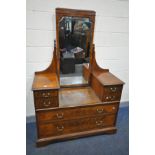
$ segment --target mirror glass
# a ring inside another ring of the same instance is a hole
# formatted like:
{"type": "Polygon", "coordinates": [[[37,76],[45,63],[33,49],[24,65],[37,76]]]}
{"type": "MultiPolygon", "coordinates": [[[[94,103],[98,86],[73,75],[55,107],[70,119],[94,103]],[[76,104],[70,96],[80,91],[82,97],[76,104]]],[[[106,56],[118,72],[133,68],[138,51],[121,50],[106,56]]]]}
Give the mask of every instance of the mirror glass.
{"type": "Polygon", "coordinates": [[[67,16],[60,18],[59,25],[59,41],[60,61],[60,85],[70,85],[87,84],[88,82],[88,78],[85,78],[83,71],[84,66],[88,65],[89,64],[90,52],[90,48],[92,35],[91,30],[91,25],[92,25],[89,19],[90,18],[72,17],[65,17],[67,16]]]}

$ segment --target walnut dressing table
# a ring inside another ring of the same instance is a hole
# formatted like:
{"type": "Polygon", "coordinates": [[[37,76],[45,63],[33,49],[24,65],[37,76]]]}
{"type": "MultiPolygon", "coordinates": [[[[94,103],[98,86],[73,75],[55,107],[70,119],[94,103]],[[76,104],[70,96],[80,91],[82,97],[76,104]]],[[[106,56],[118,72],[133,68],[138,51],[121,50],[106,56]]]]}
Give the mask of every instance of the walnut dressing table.
{"type": "Polygon", "coordinates": [[[94,135],[99,134],[116,133],[116,120],[124,82],[119,79],[111,73],[110,73],[108,69],[103,69],[98,66],[95,59],[95,47],[93,42],[95,19],[95,11],[77,10],[60,8],[56,8],[56,42],[54,47],[53,58],[50,65],[45,71],[35,72],[35,75],[32,88],[34,96],[34,101],[36,117],[37,131],[37,146],[43,146],[53,142],[94,135]],[[64,53],[74,56],[65,60],[65,66],[61,63],[64,53]],[[63,74],[61,68],[65,68],[67,70],[67,74],[63,74]],[[75,65],[73,70],[68,67],[75,65]]]}

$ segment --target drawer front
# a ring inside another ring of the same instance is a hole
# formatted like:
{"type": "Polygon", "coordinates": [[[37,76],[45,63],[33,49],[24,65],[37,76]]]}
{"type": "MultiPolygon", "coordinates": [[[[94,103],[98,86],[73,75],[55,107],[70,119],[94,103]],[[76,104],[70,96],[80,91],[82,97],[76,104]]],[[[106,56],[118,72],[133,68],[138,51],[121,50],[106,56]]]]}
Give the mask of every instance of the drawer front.
{"type": "Polygon", "coordinates": [[[104,87],[104,90],[103,101],[107,102],[110,101],[120,101],[121,97],[122,90],[122,86],[108,86],[104,87]]]}
{"type": "Polygon", "coordinates": [[[38,109],[43,109],[47,108],[58,107],[58,97],[56,96],[51,97],[49,98],[50,97],[46,98],[39,98],[35,99],[35,108],[38,109]]]}
{"type": "Polygon", "coordinates": [[[91,130],[105,128],[103,127],[113,126],[115,121],[115,115],[102,115],[102,116],[86,118],[74,120],[64,121],[60,121],[45,123],[39,124],[38,129],[38,134],[39,138],[44,138],[52,136],[56,136],[60,135],[73,133],[78,132],[87,131],[91,130]]]}
{"type": "Polygon", "coordinates": [[[80,126],[81,124],[81,131],[85,131],[93,129],[98,129],[110,126],[114,126],[116,115],[114,114],[112,115],[101,115],[97,117],[87,118],[88,119],[83,119],[79,122],[81,122],[80,126]]]}
{"type": "Polygon", "coordinates": [[[95,106],[80,107],[68,108],[62,108],[54,109],[46,111],[38,111],[37,113],[37,117],[38,121],[45,122],[59,120],[63,120],[74,119],[82,117],[97,115],[106,114],[116,113],[118,109],[118,103],[115,103],[111,104],[103,105],[103,104],[95,106]]]}
{"type": "Polygon", "coordinates": [[[76,132],[79,130],[79,124],[81,124],[77,121],[66,121],[62,122],[62,121],[60,122],[59,121],[52,123],[53,122],[46,123],[42,123],[38,125],[38,135],[39,137],[37,138],[44,138],[52,136],[56,136],[58,135],[65,134],[69,133],[76,132]]]}
{"type": "Polygon", "coordinates": [[[46,98],[51,97],[58,96],[58,91],[56,90],[43,90],[39,91],[34,91],[34,97],[37,98],[41,98],[39,97],[43,98],[46,98]]]}
{"type": "Polygon", "coordinates": [[[112,85],[114,86],[106,86],[105,88],[105,92],[108,93],[121,93],[122,91],[122,85],[117,85],[119,86],[115,85],[112,85]]]}
{"type": "Polygon", "coordinates": [[[120,101],[121,97],[121,94],[105,94],[103,97],[103,101],[107,102],[114,101],[120,101]]]}

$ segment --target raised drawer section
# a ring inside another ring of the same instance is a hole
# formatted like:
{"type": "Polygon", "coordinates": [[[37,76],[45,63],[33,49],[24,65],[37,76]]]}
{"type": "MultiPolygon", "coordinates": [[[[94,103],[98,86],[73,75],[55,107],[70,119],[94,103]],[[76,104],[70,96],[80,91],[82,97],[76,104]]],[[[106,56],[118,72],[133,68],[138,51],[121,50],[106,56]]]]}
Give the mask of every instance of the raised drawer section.
{"type": "Polygon", "coordinates": [[[46,98],[39,98],[35,99],[35,108],[38,109],[43,109],[47,108],[58,107],[58,97],[56,96],[52,96],[54,97],[46,98]]]}
{"type": "Polygon", "coordinates": [[[108,86],[104,87],[104,90],[103,101],[107,102],[108,101],[120,101],[122,90],[122,85],[117,86],[113,85],[114,86],[108,86]]]}
{"type": "Polygon", "coordinates": [[[37,98],[41,98],[39,97],[43,98],[46,98],[56,96],[58,96],[58,91],[56,90],[40,90],[42,91],[38,90],[40,91],[34,91],[34,97],[37,98]]]}
{"type": "Polygon", "coordinates": [[[80,107],[66,108],[62,108],[54,109],[46,111],[38,111],[37,113],[37,117],[38,121],[43,122],[48,122],[56,120],[63,120],[74,119],[82,117],[97,115],[103,114],[107,114],[116,113],[118,109],[118,103],[115,103],[111,104],[104,105],[103,104],[94,106],[80,107]]]}
{"type": "Polygon", "coordinates": [[[58,90],[41,90],[37,91],[34,91],[34,99],[36,111],[38,109],[43,109],[47,108],[58,107],[58,90]]]}
{"type": "Polygon", "coordinates": [[[78,132],[91,130],[105,128],[103,127],[113,126],[115,121],[115,115],[100,115],[102,116],[94,117],[84,118],[75,120],[63,121],[54,121],[56,122],[43,123],[39,124],[39,138],[44,138],[52,136],[56,136],[66,134],[78,132]]]}

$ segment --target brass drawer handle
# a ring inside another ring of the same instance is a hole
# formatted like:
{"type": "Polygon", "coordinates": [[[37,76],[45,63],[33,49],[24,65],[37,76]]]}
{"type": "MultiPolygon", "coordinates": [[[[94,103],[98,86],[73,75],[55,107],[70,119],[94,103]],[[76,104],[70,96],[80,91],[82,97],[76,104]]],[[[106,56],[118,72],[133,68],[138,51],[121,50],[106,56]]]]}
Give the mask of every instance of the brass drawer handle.
{"type": "Polygon", "coordinates": [[[105,96],[106,100],[114,100],[115,98],[115,96],[106,96],[106,98],[105,96]]]}
{"type": "Polygon", "coordinates": [[[103,113],[105,111],[102,109],[97,109],[98,114],[99,113],[103,113]]]}
{"type": "Polygon", "coordinates": [[[50,93],[42,93],[42,96],[45,97],[49,97],[50,95],[50,93]]]}
{"type": "Polygon", "coordinates": [[[57,126],[57,131],[63,131],[64,130],[64,126],[57,126]]]}
{"type": "Polygon", "coordinates": [[[99,126],[103,125],[103,121],[99,120],[101,121],[96,121],[96,125],[99,126]]]}
{"type": "Polygon", "coordinates": [[[56,115],[58,119],[62,119],[64,114],[63,113],[59,114],[57,113],[56,115]]]}
{"type": "Polygon", "coordinates": [[[47,107],[51,105],[51,102],[49,101],[47,102],[43,102],[43,105],[47,107]]]}
{"type": "Polygon", "coordinates": [[[45,93],[41,94],[44,96],[42,97],[47,97],[49,96],[45,93]]]}
{"type": "Polygon", "coordinates": [[[99,109],[95,110],[100,114],[103,113],[107,113],[107,111],[103,109],[99,109]]]}
{"type": "Polygon", "coordinates": [[[109,89],[113,92],[116,92],[117,88],[116,87],[112,87],[109,89]]]}

